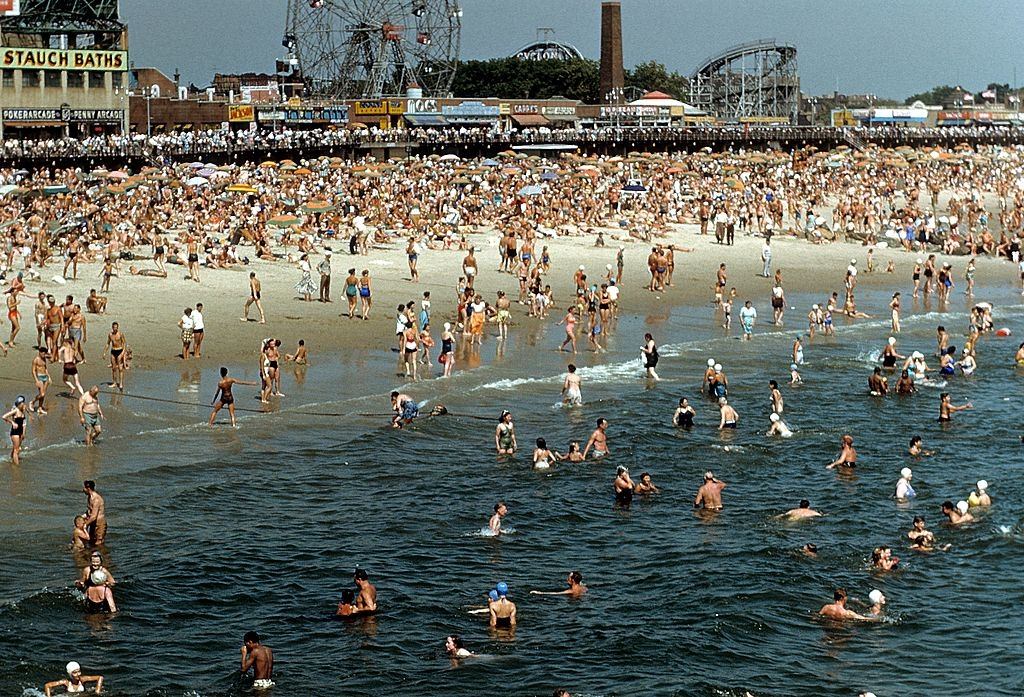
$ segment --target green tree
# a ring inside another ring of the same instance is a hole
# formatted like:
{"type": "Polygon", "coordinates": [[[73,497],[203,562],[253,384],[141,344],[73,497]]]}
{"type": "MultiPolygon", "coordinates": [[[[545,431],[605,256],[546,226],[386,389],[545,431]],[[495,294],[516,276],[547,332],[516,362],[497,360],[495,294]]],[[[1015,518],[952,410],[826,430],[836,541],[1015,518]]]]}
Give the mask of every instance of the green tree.
{"type": "Polygon", "coordinates": [[[630,87],[635,87],[643,92],[660,91],[680,100],[684,100],[685,96],[689,93],[689,79],[675,71],[669,72],[664,64],[654,61],[650,61],[635,66],[625,73],[625,86],[630,87]]]}
{"type": "Polygon", "coordinates": [[[909,96],[905,101],[905,105],[911,105],[916,101],[920,101],[927,105],[943,105],[952,102],[952,94],[960,92],[959,88],[948,85],[943,85],[935,87],[928,91],[909,96]]]}
{"type": "Polygon", "coordinates": [[[509,57],[496,59],[463,61],[459,64],[452,87],[453,95],[461,97],[493,97],[503,99],[542,99],[559,96],[591,103],[598,101],[599,83],[599,65],[593,60],[525,60],[509,57]]]}

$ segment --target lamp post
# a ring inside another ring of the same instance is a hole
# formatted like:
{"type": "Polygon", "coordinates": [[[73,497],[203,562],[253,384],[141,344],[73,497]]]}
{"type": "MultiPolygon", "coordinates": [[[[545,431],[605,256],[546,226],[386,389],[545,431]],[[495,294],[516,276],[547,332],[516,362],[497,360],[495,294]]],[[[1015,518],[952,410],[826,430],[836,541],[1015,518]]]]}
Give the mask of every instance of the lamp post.
{"type": "Polygon", "coordinates": [[[145,94],[146,104],[147,130],[146,128],[147,138],[147,143],[151,136],[151,109],[150,105],[154,90],[155,85],[150,85],[146,90],[145,94]]]}
{"type": "MultiPolygon", "coordinates": [[[[612,87],[605,95],[606,102],[614,106],[619,106],[624,96],[624,89],[621,87],[612,87]]],[[[621,124],[621,109],[616,108],[614,112],[615,124],[616,128],[619,128],[621,124]]]]}

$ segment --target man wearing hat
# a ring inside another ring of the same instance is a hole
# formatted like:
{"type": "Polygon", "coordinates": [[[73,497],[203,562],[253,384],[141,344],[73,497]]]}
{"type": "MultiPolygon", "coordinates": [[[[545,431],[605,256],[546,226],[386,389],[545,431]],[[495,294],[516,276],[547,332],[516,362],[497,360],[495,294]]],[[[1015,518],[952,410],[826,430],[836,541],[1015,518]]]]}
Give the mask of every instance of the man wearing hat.
{"type": "Polygon", "coordinates": [[[331,271],[331,261],[332,251],[326,248],[323,253],[323,258],[318,264],[317,269],[320,275],[319,294],[319,302],[331,302],[330,295],[331,271]]]}

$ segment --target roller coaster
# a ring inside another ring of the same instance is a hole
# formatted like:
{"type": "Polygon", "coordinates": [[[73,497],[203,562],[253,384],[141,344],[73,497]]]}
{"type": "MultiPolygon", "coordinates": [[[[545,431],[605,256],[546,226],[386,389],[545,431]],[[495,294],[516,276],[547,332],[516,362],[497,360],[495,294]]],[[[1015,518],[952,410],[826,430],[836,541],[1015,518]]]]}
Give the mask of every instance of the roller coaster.
{"type": "Polygon", "coordinates": [[[690,77],[690,104],[723,120],[742,120],[762,117],[785,118],[795,123],[798,110],[800,90],[796,47],[790,44],[782,44],[773,39],[761,39],[729,48],[703,61],[690,77]]]}

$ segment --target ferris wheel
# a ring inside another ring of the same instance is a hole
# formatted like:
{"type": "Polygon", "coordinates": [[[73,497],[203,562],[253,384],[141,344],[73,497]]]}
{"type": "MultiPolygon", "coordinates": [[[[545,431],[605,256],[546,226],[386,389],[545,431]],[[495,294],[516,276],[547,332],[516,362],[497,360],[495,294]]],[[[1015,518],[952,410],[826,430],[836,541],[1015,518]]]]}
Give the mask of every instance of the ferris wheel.
{"type": "Polygon", "coordinates": [[[303,81],[306,96],[325,99],[374,98],[403,95],[409,86],[416,85],[427,95],[442,96],[449,91],[459,58],[462,11],[458,0],[289,0],[287,24],[283,43],[303,81]]]}

